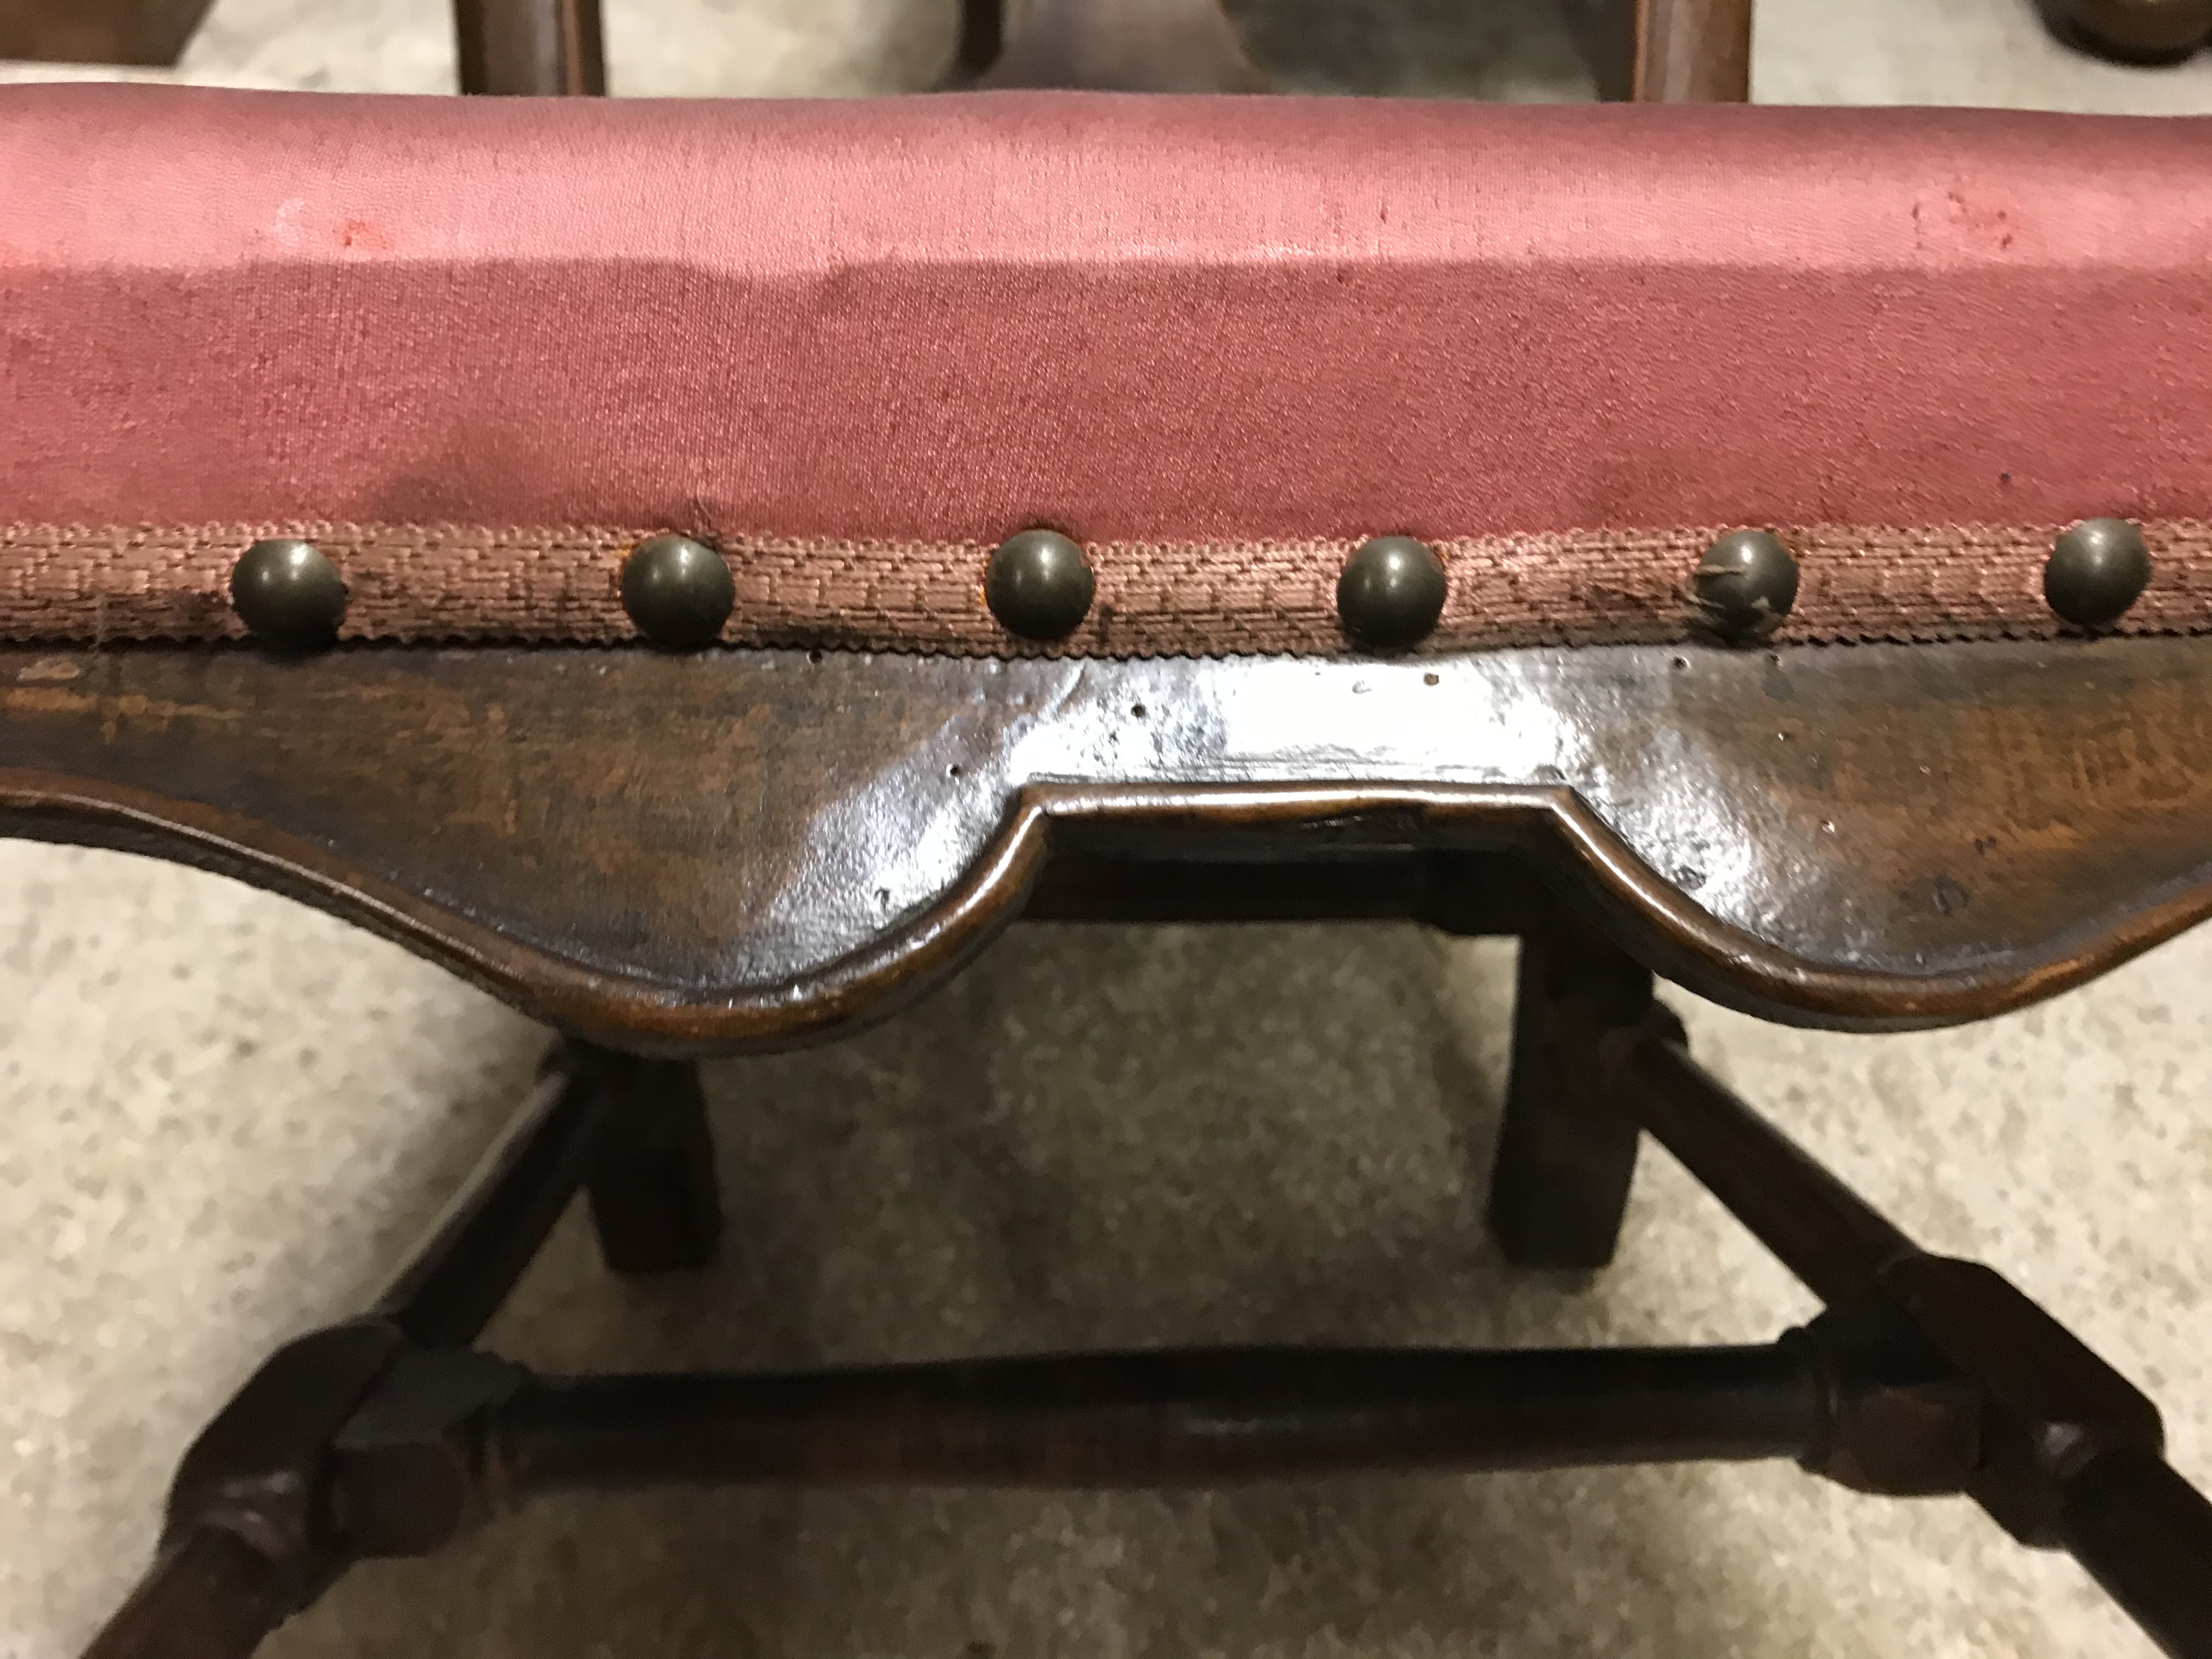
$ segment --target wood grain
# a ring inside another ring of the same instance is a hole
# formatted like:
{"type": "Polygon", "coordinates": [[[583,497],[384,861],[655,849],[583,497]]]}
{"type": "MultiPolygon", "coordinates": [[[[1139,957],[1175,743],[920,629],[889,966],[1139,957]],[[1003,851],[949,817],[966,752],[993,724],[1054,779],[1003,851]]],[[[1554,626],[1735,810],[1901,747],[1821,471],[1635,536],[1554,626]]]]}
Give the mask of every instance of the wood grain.
{"type": "Polygon", "coordinates": [[[1538,890],[1559,892],[1642,961],[1709,995],[1776,1019],[1857,1029],[1942,1024],[2000,1012],[2078,982],[2202,917],[2212,898],[2212,643],[2155,639],[1720,652],[1640,647],[1504,652],[1397,663],[1352,660],[991,661],[793,653],[356,647],[286,662],[240,648],[0,649],[0,827],[18,834],[131,847],[228,872],[351,917],[442,961],[539,1016],[600,1040],[678,1054],[789,1043],[885,1012],[949,974],[1019,912],[1048,863],[1066,913],[1115,914],[1115,886],[1085,872],[1182,866],[1191,909],[1206,915],[1209,861],[1288,867],[1283,893],[1321,908],[1340,876],[1365,907],[1480,884],[1507,891],[1455,901],[1480,927],[1538,890]],[[1408,863],[1453,879],[1404,881],[1408,863]]]}

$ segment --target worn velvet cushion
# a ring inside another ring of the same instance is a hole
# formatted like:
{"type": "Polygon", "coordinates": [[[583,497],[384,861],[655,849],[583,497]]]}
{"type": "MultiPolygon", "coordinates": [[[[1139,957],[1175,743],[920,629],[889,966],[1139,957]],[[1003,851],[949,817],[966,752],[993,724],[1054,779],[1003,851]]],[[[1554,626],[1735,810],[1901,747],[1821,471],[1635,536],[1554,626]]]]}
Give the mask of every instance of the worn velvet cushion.
{"type": "Polygon", "coordinates": [[[1099,599],[1065,650],[1099,653],[1340,650],[1332,588],[1346,550],[1372,533],[1419,534],[1445,552],[1451,595],[1433,645],[1667,638],[1683,629],[1680,588],[1714,529],[1772,526],[1798,550],[1805,582],[1785,638],[1943,637],[2048,629],[2039,568],[2055,530],[2087,514],[2143,520],[2155,573],[2129,628],[2212,626],[2212,125],[1978,112],[1518,106],[1006,93],[852,102],[671,103],[344,97],[70,85],[0,88],[0,636],[216,636],[234,633],[224,580],[246,541],[279,530],[314,535],[352,587],[348,632],[381,638],[624,638],[614,574],[637,536],[668,527],[714,539],[738,580],[729,640],[969,651],[1010,648],[979,597],[983,550],[1021,526],[1056,526],[1089,546],[1099,599]]]}

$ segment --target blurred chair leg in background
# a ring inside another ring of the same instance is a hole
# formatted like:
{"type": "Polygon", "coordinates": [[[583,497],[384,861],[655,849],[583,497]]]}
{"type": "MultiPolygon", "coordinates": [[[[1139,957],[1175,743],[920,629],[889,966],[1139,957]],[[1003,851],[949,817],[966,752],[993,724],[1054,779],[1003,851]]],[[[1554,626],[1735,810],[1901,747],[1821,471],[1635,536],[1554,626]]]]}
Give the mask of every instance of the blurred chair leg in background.
{"type": "Polygon", "coordinates": [[[0,58],[50,62],[167,66],[175,64],[210,8],[213,0],[0,0],[0,58]]]}
{"type": "Polygon", "coordinates": [[[2060,39],[2095,55],[2125,63],[2155,65],[2177,62],[2193,55],[2212,35],[2212,0],[2037,0],[2046,23],[2060,39]]]}
{"type": "Polygon", "coordinates": [[[1008,0],[963,0],[960,40],[947,86],[1059,88],[1152,92],[1262,92],[1268,88],[1216,0],[1030,0],[1026,5],[1011,5],[1008,0]]]}
{"type": "Polygon", "coordinates": [[[1738,102],[1748,101],[1753,0],[1565,0],[1581,47],[1595,78],[1600,98],[1607,101],[1738,102]]]}
{"type": "Polygon", "coordinates": [[[464,93],[514,95],[604,95],[606,87],[599,0],[455,0],[460,88],[464,93]]]}
{"type": "Polygon", "coordinates": [[[945,83],[952,88],[971,84],[997,61],[1004,46],[1004,0],[961,0],[960,22],[953,60],[945,83]]]}

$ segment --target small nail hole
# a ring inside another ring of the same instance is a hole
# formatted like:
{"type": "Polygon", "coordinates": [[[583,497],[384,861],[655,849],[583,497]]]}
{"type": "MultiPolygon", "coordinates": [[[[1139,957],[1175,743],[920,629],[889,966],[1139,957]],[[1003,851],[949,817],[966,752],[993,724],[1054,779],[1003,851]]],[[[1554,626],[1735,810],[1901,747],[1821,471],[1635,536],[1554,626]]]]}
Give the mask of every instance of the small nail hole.
{"type": "Polygon", "coordinates": [[[1424,674],[1424,684],[1428,686],[1433,687],[1440,684],[1440,675],[1434,672],[1429,672],[1424,674]]]}
{"type": "Polygon", "coordinates": [[[1142,703],[1137,703],[1133,705],[1130,711],[1133,717],[1140,720],[1146,718],[1147,712],[1146,705],[1142,703]]]}
{"type": "Polygon", "coordinates": [[[954,779],[958,779],[963,775],[963,769],[957,763],[947,767],[947,777],[954,779]]]}

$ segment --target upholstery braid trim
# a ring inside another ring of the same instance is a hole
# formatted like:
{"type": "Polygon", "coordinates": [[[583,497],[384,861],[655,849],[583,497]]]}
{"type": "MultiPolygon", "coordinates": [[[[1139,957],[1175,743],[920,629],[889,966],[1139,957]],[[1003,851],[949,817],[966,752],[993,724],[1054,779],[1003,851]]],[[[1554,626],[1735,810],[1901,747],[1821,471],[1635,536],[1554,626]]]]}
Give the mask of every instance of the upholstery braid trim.
{"type": "MultiPolygon", "coordinates": [[[[344,637],[397,641],[620,642],[637,637],[617,596],[622,558],[652,528],[495,528],[447,526],[274,523],[179,527],[0,526],[0,640],[205,641],[243,636],[226,597],[232,562],[254,538],[283,534],[313,540],[337,565],[349,586],[344,637]]],[[[1348,649],[1334,616],[1334,580],[1357,540],[1092,543],[1086,549],[1098,580],[1092,612],[1069,639],[1043,646],[1010,639],[982,604],[987,543],[800,539],[737,534],[719,538],[738,588],[726,643],[972,655],[1140,656],[1339,653],[1348,649]]],[[[2042,598],[2042,568],[2060,526],[1901,528],[1824,525],[1779,530],[1802,564],[1801,595],[1777,641],[1844,642],[2043,636],[2064,631],[2042,598]]],[[[1425,651],[1529,645],[1663,642],[1691,635],[1682,589],[1716,527],[1452,537],[1434,542],[1449,572],[1449,598],[1425,651]]],[[[2127,634],[2212,632],[2212,524],[2177,519],[2143,524],[2154,564],[2150,586],[2118,628],[2127,634]]]]}

